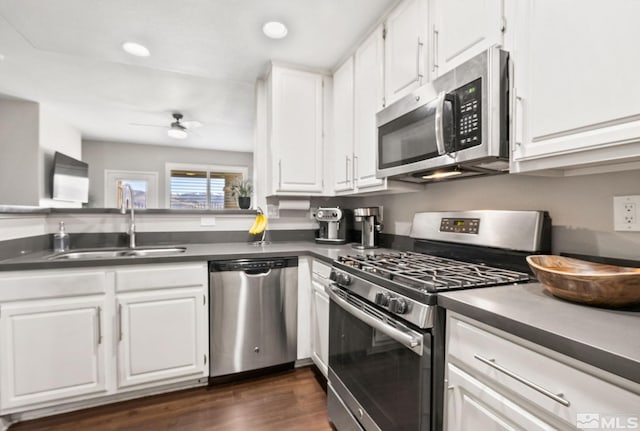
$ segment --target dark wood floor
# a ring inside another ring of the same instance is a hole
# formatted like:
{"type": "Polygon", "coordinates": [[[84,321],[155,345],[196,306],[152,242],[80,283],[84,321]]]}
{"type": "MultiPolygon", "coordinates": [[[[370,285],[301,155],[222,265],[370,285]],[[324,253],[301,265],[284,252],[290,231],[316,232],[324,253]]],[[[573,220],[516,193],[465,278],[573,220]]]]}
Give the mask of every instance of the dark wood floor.
{"type": "Polygon", "coordinates": [[[326,409],[326,395],[317,380],[311,368],[302,368],[244,381],[182,391],[134,400],[16,424],[10,427],[9,431],[74,430],[109,431],[117,430],[146,431],[174,430],[187,431],[217,430],[234,431],[291,430],[318,431],[327,431],[332,429],[329,424],[326,409]]]}

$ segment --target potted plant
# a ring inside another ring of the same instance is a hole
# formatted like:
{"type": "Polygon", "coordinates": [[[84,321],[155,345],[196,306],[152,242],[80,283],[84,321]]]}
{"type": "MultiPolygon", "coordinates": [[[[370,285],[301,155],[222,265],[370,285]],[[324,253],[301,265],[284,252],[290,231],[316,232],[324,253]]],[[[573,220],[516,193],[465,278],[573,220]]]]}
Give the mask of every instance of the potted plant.
{"type": "Polygon", "coordinates": [[[232,197],[237,198],[239,208],[244,209],[249,209],[251,205],[251,194],[253,190],[251,181],[247,180],[244,180],[237,183],[231,184],[231,191],[232,197]]]}

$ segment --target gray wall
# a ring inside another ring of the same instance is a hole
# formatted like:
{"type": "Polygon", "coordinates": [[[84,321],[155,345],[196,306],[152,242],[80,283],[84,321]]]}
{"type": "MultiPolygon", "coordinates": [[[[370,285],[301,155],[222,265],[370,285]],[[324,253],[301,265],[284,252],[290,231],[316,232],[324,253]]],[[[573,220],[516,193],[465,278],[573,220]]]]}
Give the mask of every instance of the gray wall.
{"type": "Polygon", "coordinates": [[[39,107],[37,103],[24,101],[0,99],[0,205],[22,205],[39,206],[40,181],[38,140],[39,134],[39,107]]]}
{"type": "Polygon", "coordinates": [[[613,232],[613,196],[640,194],[640,171],[636,171],[569,177],[542,177],[519,175],[507,175],[459,180],[427,185],[425,191],[417,193],[342,199],[343,205],[350,207],[383,205],[384,232],[407,235],[413,214],[420,211],[487,209],[548,210],[553,220],[553,244],[554,252],[562,251],[634,259],[640,260],[640,232],[613,232]]]}
{"type": "Polygon", "coordinates": [[[90,200],[91,206],[98,207],[104,206],[104,169],[135,171],[158,172],[158,207],[165,208],[165,163],[185,163],[211,165],[222,165],[247,166],[249,175],[251,175],[253,168],[253,153],[208,150],[157,145],[147,145],[100,141],[83,140],[82,146],[83,160],[89,164],[90,190],[90,200]]]}

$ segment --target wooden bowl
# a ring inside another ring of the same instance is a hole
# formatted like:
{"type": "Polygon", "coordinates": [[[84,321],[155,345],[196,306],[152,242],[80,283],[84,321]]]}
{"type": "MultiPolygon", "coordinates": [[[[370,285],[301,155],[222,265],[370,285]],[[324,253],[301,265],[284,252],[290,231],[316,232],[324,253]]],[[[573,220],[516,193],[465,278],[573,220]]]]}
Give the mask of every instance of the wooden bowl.
{"type": "Polygon", "coordinates": [[[633,268],[595,263],[566,257],[551,255],[532,255],[525,258],[539,281],[554,295],[567,300],[591,305],[613,307],[619,307],[640,304],[640,268],[633,268]]]}

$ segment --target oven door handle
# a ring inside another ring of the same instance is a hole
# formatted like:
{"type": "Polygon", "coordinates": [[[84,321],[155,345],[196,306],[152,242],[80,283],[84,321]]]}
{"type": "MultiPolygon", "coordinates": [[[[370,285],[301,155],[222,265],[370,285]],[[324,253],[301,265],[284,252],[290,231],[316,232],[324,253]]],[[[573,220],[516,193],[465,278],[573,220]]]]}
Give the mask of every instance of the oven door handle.
{"type": "Polygon", "coordinates": [[[331,286],[326,290],[333,301],[347,312],[353,316],[377,330],[383,333],[411,350],[415,353],[421,356],[423,355],[423,343],[421,335],[411,330],[404,330],[391,326],[351,304],[335,293],[336,287],[331,286]]]}

